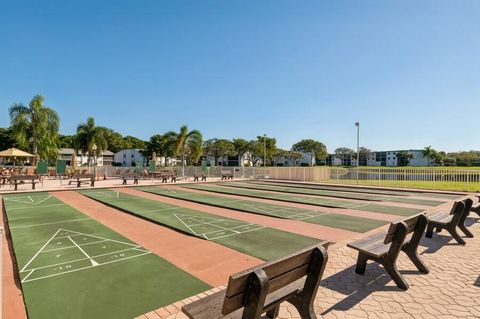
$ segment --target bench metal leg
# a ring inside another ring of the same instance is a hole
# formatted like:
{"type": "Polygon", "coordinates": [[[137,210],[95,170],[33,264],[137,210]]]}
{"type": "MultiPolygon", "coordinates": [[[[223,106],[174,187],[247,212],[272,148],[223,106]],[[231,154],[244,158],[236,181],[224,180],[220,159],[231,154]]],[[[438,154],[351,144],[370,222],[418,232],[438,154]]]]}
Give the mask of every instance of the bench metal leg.
{"type": "Polygon", "coordinates": [[[473,238],[474,237],[473,233],[472,233],[468,230],[464,224],[458,225],[458,226],[461,231],[469,238],[473,238]]]}
{"type": "Polygon", "coordinates": [[[409,287],[408,283],[405,280],[398,270],[394,261],[393,263],[388,263],[383,265],[388,274],[389,274],[399,288],[402,289],[407,290],[409,287]]]}
{"type": "Polygon", "coordinates": [[[358,274],[364,274],[366,269],[367,262],[369,258],[365,254],[359,253],[357,260],[357,262],[355,272],[358,274]]]}
{"type": "Polygon", "coordinates": [[[35,182],[32,182],[32,190],[35,190],[35,182]]]}
{"type": "Polygon", "coordinates": [[[126,179],[123,179],[122,185],[127,185],[127,183],[126,179]]]}
{"type": "Polygon", "coordinates": [[[450,234],[457,242],[457,243],[461,245],[465,245],[466,243],[457,232],[458,231],[454,228],[450,228],[452,229],[447,229],[447,230],[450,234]]]}
{"type": "Polygon", "coordinates": [[[278,317],[279,311],[279,306],[280,308],[279,304],[278,306],[266,312],[266,317],[264,318],[269,319],[274,319],[278,317]]]}
{"type": "Polygon", "coordinates": [[[433,236],[433,231],[434,227],[433,224],[428,224],[427,230],[426,231],[426,235],[424,235],[428,238],[432,238],[433,236]]]}
{"type": "Polygon", "coordinates": [[[420,272],[428,274],[430,271],[426,264],[421,260],[416,250],[407,249],[404,251],[410,259],[420,272]]]}

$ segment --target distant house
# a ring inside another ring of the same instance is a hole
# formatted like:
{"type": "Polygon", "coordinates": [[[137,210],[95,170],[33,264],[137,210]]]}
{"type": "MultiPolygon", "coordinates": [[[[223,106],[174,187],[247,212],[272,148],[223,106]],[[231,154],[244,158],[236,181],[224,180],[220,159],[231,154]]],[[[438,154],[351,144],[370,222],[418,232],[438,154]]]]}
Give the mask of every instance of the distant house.
{"type": "MultiPolygon", "coordinates": [[[[100,155],[96,157],[97,166],[112,166],[114,159],[114,153],[110,151],[106,150],[102,151],[100,155]]],[[[74,148],[60,148],[59,151],[59,160],[65,160],[68,166],[71,166],[71,160],[74,153],[74,148]]],[[[80,151],[77,151],[77,166],[84,166],[88,165],[88,156],[80,151]]]]}
{"type": "Polygon", "coordinates": [[[398,157],[398,153],[403,152],[408,152],[413,154],[414,158],[409,161],[409,166],[430,166],[434,164],[434,160],[429,158],[425,157],[422,150],[404,150],[382,151],[378,151],[372,152],[368,158],[367,164],[370,166],[402,166],[404,165],[398,157]]]}
{"type": "Polygon", "coordinates": [[[141,154],[140,149],[124,149],[114,154],[114,161],[117,165],[131,167],[131,166],[135,166],[137,161],[139,161],[145,165],[147,164],[148,160],[148,159],[144,157],[142,153],[141,154]]]}
{"type": "MultiPolygon", "coordinates": [[[[360,161],[360,165],[377,166],[386,166],[391,167],[402,166],[406,165],[398,158],[398,153],[403,152],[409,152],[413,154],[414,158],[409,161],[409,166],[429,166],[434,164],[434,160],[428,158],[423,155],[423,150],[417,150],[403,150],[381,151],[375,151],[371,153],[368,157],[366,162],[361,160],[360,161]]],[[[326,164],[332,166],[356,166],[356,153],[352,156],[338,156],[334,154],[329,154],[326,161],[326,164]]]]}

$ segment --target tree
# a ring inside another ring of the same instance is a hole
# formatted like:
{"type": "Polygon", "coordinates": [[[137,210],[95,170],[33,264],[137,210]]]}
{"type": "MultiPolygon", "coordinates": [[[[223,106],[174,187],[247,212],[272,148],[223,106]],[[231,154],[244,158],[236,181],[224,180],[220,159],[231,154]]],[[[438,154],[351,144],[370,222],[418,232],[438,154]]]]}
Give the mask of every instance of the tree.
{"type": "Polygon", "coordinates": [[[431,164],[431,160],[435,159],[437,151],[432,148],[431,146],[428,146],[424,148],[423,152],[423,156],[427,158],[428,160],[428,166],[432,165],[431,164]]]}
{"type": "Polygon", "coordinates": [[[408,166],[410,162],[411,159],[415,158],[415,156],[412,152],[406,151],[401,151],[397,153],[398,165],[399,166],[408,166]]]}
{"type": "Polygon", "coordinates": [[[202,154],[202,135],[199,130],[195,130],[189,131],[187,126],[183,125],[180,129],[179,133],[171,131],[166,133],[165,135],[167,139],[173,142],[175,153],[174,151],[175,156],[182,156],[182,175],[185,175],[184,168],[186,158],[187,150],[191,152],[191,156],[195,164],[199,160],[202,154]]]}
{"type": "Polygon", "coordinates": [[[239,157],[241,158],[242,157],[249,151],[251,146],[250,142],[244,139],[240,138],[237,138],[232,141],[234,148],[234,154],[239,157]]]}
{"type": "Polygon", "coordinates": [[[267,164],[273,156],[277,149],[276,144],[276,139],[262,136],[257,136],[257,140],[250,141],[250,145],[249,150],[250,148],[251,161],[254,166],[258,164],[261,158],[265,160],[264,164],[267,164]],[[266,158],[264,159],[265,155],[265,149],[266,151],[266,158]]]}
{"type": "Polygon", "coordinates": [[[292,145],[292,151],[295,151],[307,153],[313,153],[315,156],[316,161],[321,162],[319,161],[323,161],[328,157],[327,148],[324,143],[311,139],[304,139],[292,145]]]}
{"type": "Polygon", "coordinates": [[[145,149],[146,147],[146,143],[145,141],[135,137],[127,135],[128,136],[123,137],[124,143],[124,148],[127,149],[145,149]]]}
{"type": "Polygon", "coordinates": [[[299,160],[303,158],[303,154],[299,152],[295,151],[289,151],[287,154],[287,158],[292,162],[294,163],[294,166],[297,166],[298,159],[299,160]]]}
{"type": "Polygon", "coordinates": [[[74,148],[75,140],[75,136],[73,135],[59,135],[58,142],[58,147],[61,148],[74,148]]]}
{"type": "MultiPolygon", "coordinates": [[[[9,108],[9,112],[11,121],[11,129],[16,142],[21,147],[29,148],[33,154],[37,154],[42,158],[54,161],[58,156],[58,150],[57,143],[60,120],[56,112],[51,108],[44,105],[44,97],[40,95],[36,95],[31,101],[28,107],[20,103],[14,104],[9,108]]],[[[33,163],[35,165],[35,158],[33,163]]]]}
{"type": "Polygon", "coordinates": [[[125,146],[125,142],[123,136],[119,133],[114,131],[114,130],[106,128],[103,128],[106,141],[107,141],[107,149],[113,152],[114,153],[116,153],[123,149],[127,149],[130,148],[125,146]]]}
{"type": "Polygon", "coordinates": [[[10,128],[0,128],[0,151],[2,151],[10,148],[15,147],[15,140],[13,134],[13,133],[10,128]]]}
{"type": "Polygon", "coordinates": [[[275,153],[274,153],[272,158],[273,164],[273,166],[277,166],[277,162],[281,160],[282,159],[287,159],[290,151],[282,149],[277,149],[275,153]]]}
{"type": "Polygon", "coordinates": [[[224,139],[217,139],[216,138],[205,141],[204,146],[204,154],[214,157],[215,163],[216,163],[219,158],[228,156],[234,154],[235,150],[234,144],[230,140],[224,139]]]}
{"type": "Polygon", "coordinates": [[[154,151],[157,156],[165,157],[169,157],[174,156],[175,152],[174,146],[174,141],[167,136],[163,134],[156,134],[149,138],[151,139],[146,144],[146,149],[140,152],[146,157],[150,157],[154,151]]]}
{"type": "Polygon", "coordinates": [[[95,122],[93,117],[89,117],[86,122],[78,125],[77,130],[77,134],[75,138],[76,149],[77,148],[82,151],[82,153],[88,155],[88,164],[91,165],[91,160],[94,155],[100,155],[102,151],[106,150],[108,145],[107,140],[107,133],[105,128],[101,127],[95,126],[95,122]],[[98,149],[94,153],[93,147],[94,143],[98,149]]]}
{"type": "Polygon", "coordinates": [[[372,152],[371,150],[365,147],[360,147],[359,150],[359,165],[368,165],[368,159],[372,152]]]}
{"type": "Polygon", "coordinates": [[[356,153],[355,151],[349,148],[345,147],[339,147],[341,148],[337,148],[334,152],[336,157],[342,160],[342,165],[351,165],[352,158],[353,158],[356,153]]]}

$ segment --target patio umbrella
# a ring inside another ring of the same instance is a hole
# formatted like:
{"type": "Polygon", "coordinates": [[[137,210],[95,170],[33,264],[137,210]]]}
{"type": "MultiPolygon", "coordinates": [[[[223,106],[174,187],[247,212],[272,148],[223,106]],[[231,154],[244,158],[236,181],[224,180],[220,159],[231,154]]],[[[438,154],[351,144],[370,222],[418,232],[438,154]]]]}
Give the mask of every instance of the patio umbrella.
{"type": "Polygon", "coordinates": [[[15,148],[11,148],[0,152],[0,157],[32,157],[35,156],[31,154],[15,148]]]}
{"type": "Polygon", "coordinates": [[[14,166],[16,163],[16,158],[19,157],[31,157],[35,156],[31,154],[15,148],[11,148],[0,152],[0,157],[6,157],[6,158],[10,157],[14,159],[14,166]]]}

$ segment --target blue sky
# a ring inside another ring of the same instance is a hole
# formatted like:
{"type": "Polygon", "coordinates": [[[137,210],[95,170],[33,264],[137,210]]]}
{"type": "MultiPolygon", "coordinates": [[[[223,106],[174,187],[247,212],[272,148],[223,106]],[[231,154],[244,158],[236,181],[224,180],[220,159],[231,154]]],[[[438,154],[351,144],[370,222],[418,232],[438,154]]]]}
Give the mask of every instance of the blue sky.
{"type": "Polygon", "coordinates": [[[45,95],[46,104],[57,110],[61,118],[61,133],[74,134],[77,124],[93,115],[98,123],[123,133],[147,139],[153,134],[177,129],[183,124],[201,130],[206,138],[221,137],[250,139],[263,134],[276,137],[279,145],[287,148],[302,138],[314,138],[323,141],[331,152],[338,146],[354,147],[356,142],[354,121],[361,121],[361,144],[375,150],[433,147],[441,150],[480,149],[480,1],[279,1],[44,1],[0,1],[0,126],[9,126],[8,107],[15,102],[28,103],[35,94],[45,95]]]}

